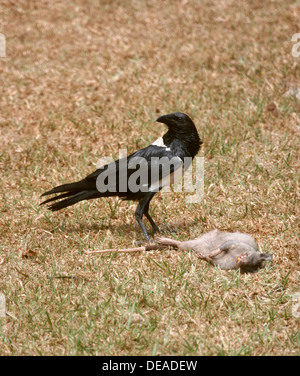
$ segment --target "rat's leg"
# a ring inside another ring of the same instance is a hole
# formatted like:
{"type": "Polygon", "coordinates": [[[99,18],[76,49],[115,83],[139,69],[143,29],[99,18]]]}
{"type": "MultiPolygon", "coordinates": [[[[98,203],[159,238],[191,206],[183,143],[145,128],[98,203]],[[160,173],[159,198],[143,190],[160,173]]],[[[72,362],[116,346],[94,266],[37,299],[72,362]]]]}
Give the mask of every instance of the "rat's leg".
{"type": "Polygon", "coordinates": [[[214,250],[210,253],[208,257],[210,258],[214,258],[215,257],[221,253],[223,252],[223,250],[219,248],[215,250],[214,250]]]}
{"type": "Polygon", "coordinates": [[[166,238],[162,237],[157,237],[155,240],[160,244],[173,246],[178,248],[180,244],[180,242],[173,239],[166,238]]]}
{"type": "Polygon", "coordinates": [[[197,250],[196,256],[201,259],[206,261],[211,262],[211,258],[210,256],[206,256],[202,253],[198,251],[197,250]]]}
{"type": "Polygon", "coordinates": [[[197,257],[201,259],[203,259],[209,262],[212,262],[212,259],[224,251],[219,248],[214,250],[207,256],[205,256],[200,252],[198,250],[197,255],[197,257]]]}

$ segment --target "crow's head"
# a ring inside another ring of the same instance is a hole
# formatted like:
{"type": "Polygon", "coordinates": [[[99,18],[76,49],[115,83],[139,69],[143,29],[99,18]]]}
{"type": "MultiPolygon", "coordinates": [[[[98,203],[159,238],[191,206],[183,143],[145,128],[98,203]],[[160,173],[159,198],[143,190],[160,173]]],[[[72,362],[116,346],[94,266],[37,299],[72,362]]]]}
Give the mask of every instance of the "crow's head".
{"type": "Polygon", "coordinates": [[[170,114],[161,116],[155,121],[166,124],[169,128],[170,129],[181,131],[180,130],[186,131],[191,130],[195,128],[195,126],[193,122],[187,114],[177,112],[170,114]]]}

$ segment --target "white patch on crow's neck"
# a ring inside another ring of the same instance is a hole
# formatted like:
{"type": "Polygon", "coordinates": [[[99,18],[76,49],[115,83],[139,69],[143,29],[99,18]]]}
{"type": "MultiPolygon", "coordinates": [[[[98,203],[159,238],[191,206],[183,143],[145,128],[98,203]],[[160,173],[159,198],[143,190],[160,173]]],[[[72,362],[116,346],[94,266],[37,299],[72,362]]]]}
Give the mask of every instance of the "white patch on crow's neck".
{"type": "Polygon", "coordinates": [[[169,148],[164,144],[163,137],[161,137],[159,138],[151,144],[154,145],[164,147],[166,148],[166,151],[170,151],[171,149],[169,148]]]}

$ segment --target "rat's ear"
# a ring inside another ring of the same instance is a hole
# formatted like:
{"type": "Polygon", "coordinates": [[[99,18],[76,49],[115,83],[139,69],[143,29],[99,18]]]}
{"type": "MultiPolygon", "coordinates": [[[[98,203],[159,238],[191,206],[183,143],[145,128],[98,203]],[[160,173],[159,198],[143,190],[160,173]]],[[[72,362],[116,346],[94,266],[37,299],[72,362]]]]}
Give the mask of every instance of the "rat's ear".
{"type": "Polygon", "coordinates": [[[271,261],[272,259],[272,255],[266,253],[262,253],[261,255],[260,253],[260,258],[263,260],[267,261],[271,261]]]}

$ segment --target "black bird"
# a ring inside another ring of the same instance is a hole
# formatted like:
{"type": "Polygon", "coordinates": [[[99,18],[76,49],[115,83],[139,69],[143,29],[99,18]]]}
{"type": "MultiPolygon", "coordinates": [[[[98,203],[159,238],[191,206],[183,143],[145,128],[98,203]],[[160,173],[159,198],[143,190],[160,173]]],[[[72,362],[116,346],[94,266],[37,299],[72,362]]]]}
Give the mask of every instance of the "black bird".
{"type": "Polygon", "coordinates": [[[140,226],[146,240],[151,241],[142,221],[143,214],[148,219],[155,233],[160,230],[149,214],[149,204],[154,195],[166,185],[172,183],[178,174],[182,176],[182,171],[186,170],[199,150],[202,143],[193,122],[188,115],[181,113],[173,113],[166,115],[160,116],[156,121],[167,125],[168,129],[167,133],[148,146],[126,157],[100,167],[94,172],[78,182],[61,185],[46,192],[41,196],[62,193],[41,203],[45,204],[60,199],[64,199],[50,205],[48,208],[54,212],[72,205],[80,201],[112,196],[118,196],[125,200],[136,200],[138,203],[135,214],[136,219],[140,226]]]}

